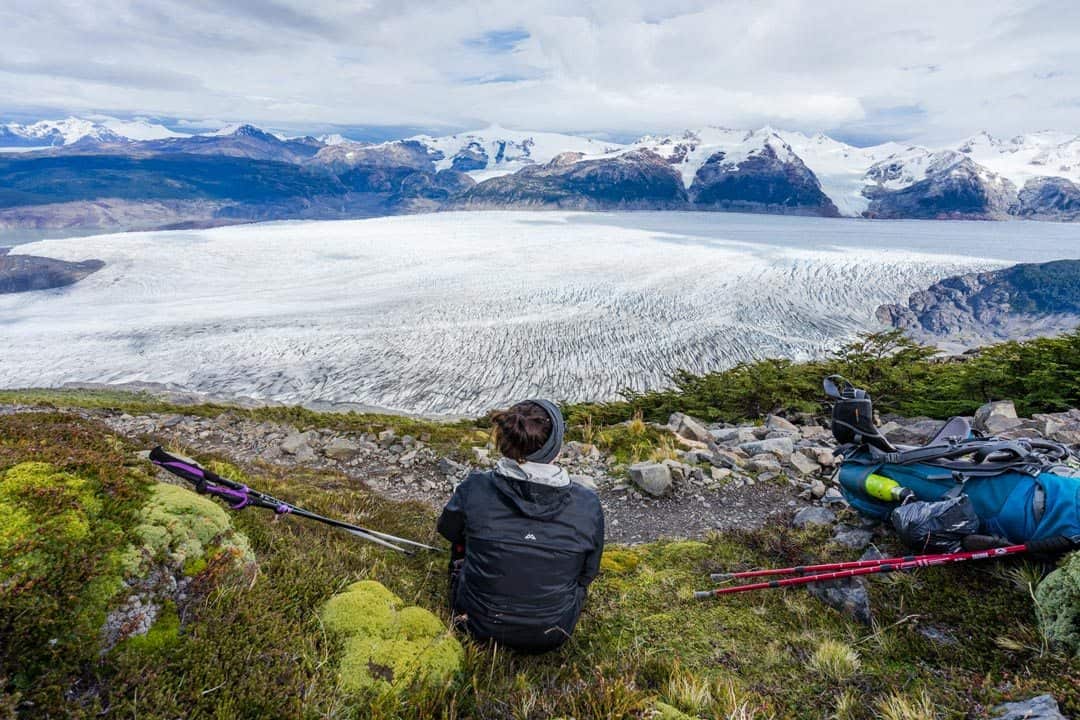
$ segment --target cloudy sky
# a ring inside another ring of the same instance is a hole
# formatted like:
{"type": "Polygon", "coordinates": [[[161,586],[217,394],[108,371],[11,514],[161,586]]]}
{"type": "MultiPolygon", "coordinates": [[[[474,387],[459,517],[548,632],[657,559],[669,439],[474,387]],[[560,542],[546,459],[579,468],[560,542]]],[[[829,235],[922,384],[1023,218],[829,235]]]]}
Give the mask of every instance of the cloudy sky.
{"type": "Polygon", "coordinates": [[[950,141],[984,129],[1003,135],[1048,128],[1080,132],[1080,3],[1073,0],[901,0],[497,0],[469,2],[410,0],[5,0],[0,5],[0,118],[56,117],[68,113],[163,117],[173,126],[209,126],[230,121],[252,121],[271,128],[324,131],[336,126],[393,134],[398,129],[456,130],[494,123],[519,128],[582,132],[618,137],[708,125],[751,127],[763,125],[830,133],[861,143],[888,138],[950,141]]]}

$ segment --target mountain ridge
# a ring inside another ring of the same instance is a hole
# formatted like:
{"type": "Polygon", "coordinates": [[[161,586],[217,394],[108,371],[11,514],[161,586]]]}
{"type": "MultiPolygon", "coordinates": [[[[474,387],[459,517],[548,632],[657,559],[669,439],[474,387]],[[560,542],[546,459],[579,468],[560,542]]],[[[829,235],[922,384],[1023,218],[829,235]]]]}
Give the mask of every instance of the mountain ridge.
{"type": "MultiPolygon", "coordinates": [[[[69,117],[66,121],[0,125],[0,147],[18,130],[26,141],[53,143],[27,152],[0,154],[0,228],[69,227],[73,217],[107,217],[107,213],[71,212],[58,206],[70,202],[130,204],[164,199],[222,203],[211,220],[286,219],[296,217],[357,217],[450,209],[588,209],[701,210],[875,218],[1072,221],[1080,217],[1080,135],[1046,131],[1004,139],[980,132],[952,146],[937,149],[895,142],[860,148],[829,137],[765,127],[754,130],[708,127],[619,144],[573,135],[512,130],[497,126],[444,136],[421,135],[377,143],[356,142],[337,136],[289,137],[244,123],[192,136],[143,121],[99,123],[69,117]],[[235,192],[237,178],[250,176],[254,192],[235,192]],[[119,182],[137,164],[139,183],[119,182]],[[57,204],[55,214],[43,207],[57,204]]],[[[179,211],[172,224],[195,220],[179,211]]]]}

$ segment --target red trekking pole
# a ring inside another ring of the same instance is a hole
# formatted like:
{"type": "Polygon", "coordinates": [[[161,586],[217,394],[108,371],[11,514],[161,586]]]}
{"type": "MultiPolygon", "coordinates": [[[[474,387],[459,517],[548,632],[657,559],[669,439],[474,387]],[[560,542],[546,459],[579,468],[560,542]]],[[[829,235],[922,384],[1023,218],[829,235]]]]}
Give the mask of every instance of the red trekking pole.
{"type": "MultiPolygon", "coordinates": [[[[995,558],[1013,554],[1034,553],[1056,554],[1080,546],[1080,538],[1057,537],[1023,544],[983,550],[860,561],[853,563],[839,563],[814,566],[797,566],[801,571],[814,573],[797,577],[695,592],[695,598],[702,599],[722,595],[763,589],[793,586],[872,574],[911,570],[920,567],[927,567],[964,561],[995,558]],[[826,572],[813,572],[837,565],[848,565],[847,569],[826,572]]],[[[736,574],[720,574],[728,576],[755,577],[764,574],[778,574],[776,571],[750,571],[754,575],[736,574]]],[[[779,574],[795,574],[796,568],[782,568],[779,574]]]]}
{"type": "Polygon", "coordinates": [[[833,571],[873,567],[883,564],[895,564],[901,562],[910,562],[919,559],[927,560],[946,554],[929,554],[925,555],[912,555],[890,558],[879,558],[855,561],[804,565],[782,568],[710,574],[710,579],[717,582],[721,582],[731,580],[782,575],[799,575],[816,574],[833,571]]]}

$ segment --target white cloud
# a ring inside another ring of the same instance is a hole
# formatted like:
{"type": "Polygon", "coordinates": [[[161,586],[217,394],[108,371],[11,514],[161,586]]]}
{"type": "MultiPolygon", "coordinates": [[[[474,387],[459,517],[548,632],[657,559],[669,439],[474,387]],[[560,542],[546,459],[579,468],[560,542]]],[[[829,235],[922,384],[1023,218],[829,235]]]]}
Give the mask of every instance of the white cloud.
{"type": "Polygon", "coordinates": [[[1046,127],[1080,131],[1080,5],[1067,0],[985,0],[979,4],[934,0],[771,0],[749,3],[742,0],[485,0],[457,3],[399,0],[356,2],[273,0],[101,0],[91,5],[73,0],[40,0],[0,7],[0,93],[13,113],[29,107],[65,111],[239,120],[296,126],[329,124],[467,126],[489,122],[546,130],[635,132],[673,130],[706,124],[753,126],[763,124],[864,135],[950,139],[982,129],[1007,134],[1046,127]]]}

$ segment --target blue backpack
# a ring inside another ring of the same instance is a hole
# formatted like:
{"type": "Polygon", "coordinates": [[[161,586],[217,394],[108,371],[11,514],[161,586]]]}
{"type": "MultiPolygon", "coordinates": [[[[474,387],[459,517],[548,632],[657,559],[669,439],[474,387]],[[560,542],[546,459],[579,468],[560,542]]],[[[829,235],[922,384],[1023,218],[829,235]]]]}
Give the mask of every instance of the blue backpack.
{"type": "Polygon", "coordinates": [[[890,519],[907,541],[899,522],[914,517],[925,519],[935,512],[948,517],[953,531],[997,539],[998,544],[1019,544],[1054,538],[1080,539],[1080,473],[1075,469],[1076,459],[1064,445],[1039,439],[976,438],[964,418],[953,418],[924,447],[900,448],[889,442],[874,425],[870,396],[835,375],[825,381],[826,392],[833,398],[833,434],[841,445],[837,451],[843,458],[838,478],[844,498],[860,515],[879,520],[890,519]],[[905,490],[903,501],[888,501],[867,492],[869,476],[884,476],[905,490]],[[970,523],[958,522],[960,504],[970,523]],[[900,508],[909,503],[921,504],[921,508],[900,508]]]}

